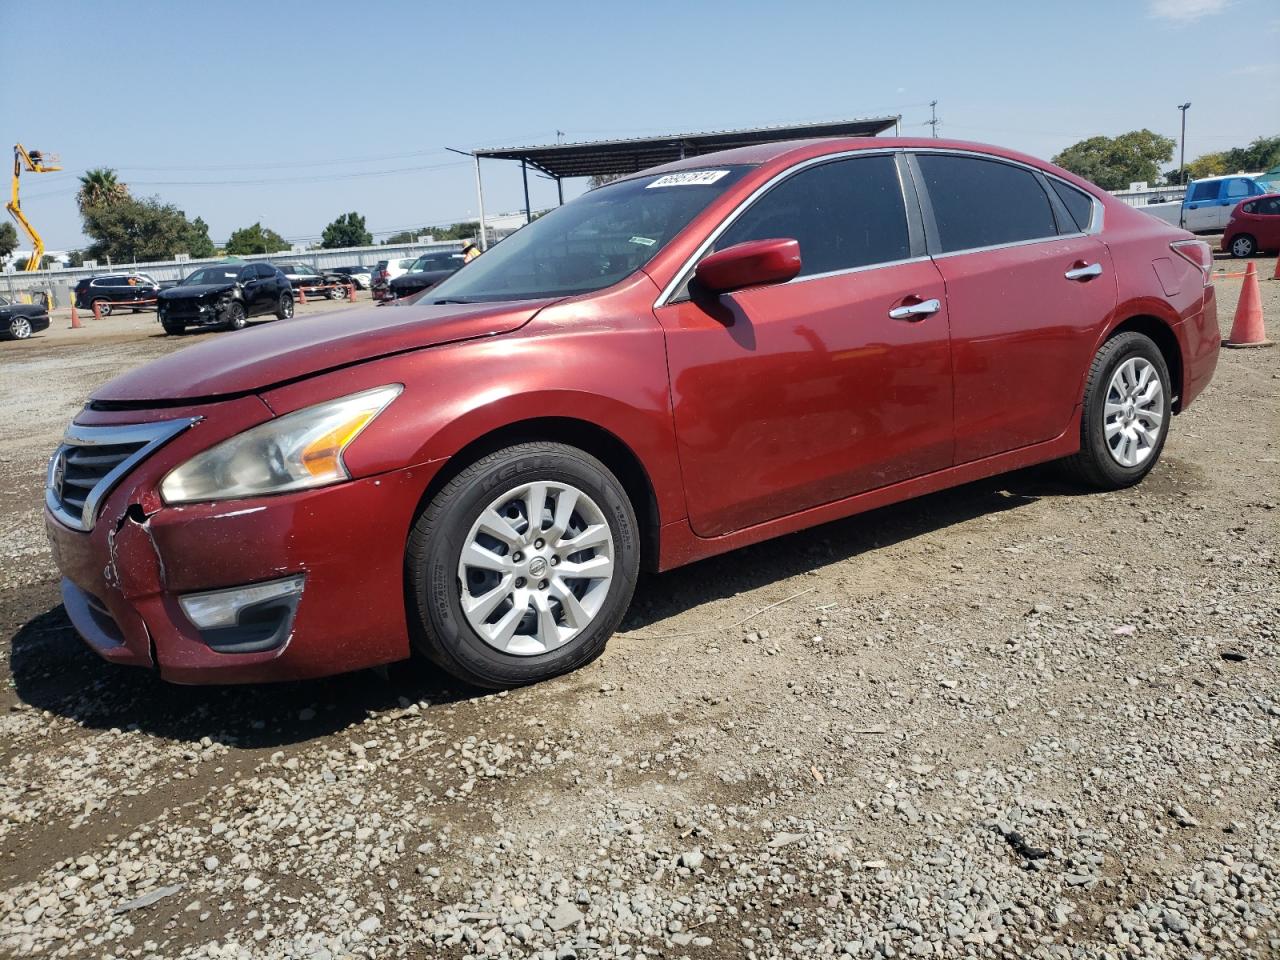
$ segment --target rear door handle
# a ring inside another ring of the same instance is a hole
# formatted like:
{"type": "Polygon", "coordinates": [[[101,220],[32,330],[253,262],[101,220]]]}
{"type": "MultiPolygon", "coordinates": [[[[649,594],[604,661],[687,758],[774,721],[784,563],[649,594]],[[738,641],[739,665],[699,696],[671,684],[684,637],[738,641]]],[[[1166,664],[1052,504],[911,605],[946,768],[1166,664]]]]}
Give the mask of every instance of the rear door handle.
{"type": "Polygon", "coordinates": [[[1076,281],[1085,281],[1101,275],[1103,271],[1101,263],[1092,263],[1094,264],[1081,265],[1068,270],[1064,275],[1066,279],[1076,281]]]}
{"type": "Polygon", "coordinates": [[[888,314],[890,318],[902,320],[918,320],[936,313],[941,309],[941,302],[937,299],[929,299],[912,304],[908,304],[891,309],[888,314]]]}

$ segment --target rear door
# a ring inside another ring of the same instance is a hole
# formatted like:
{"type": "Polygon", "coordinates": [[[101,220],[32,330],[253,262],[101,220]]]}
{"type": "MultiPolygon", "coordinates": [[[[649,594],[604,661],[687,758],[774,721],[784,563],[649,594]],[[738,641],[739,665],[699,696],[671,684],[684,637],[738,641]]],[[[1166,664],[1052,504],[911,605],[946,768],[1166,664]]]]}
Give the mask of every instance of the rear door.
{"type": "Polygon", "coordinates": [[[1100,205],[1081,190],[1017,163],[967,153],[920,151],[911,159],[922,197],[929,248],[945,282],[950,321],[955,392],[955,460],[958,465],[1057,438],[1069,425],[1080,398],[1080,385],[1100,328],[1115,307],[1117,288],[1108,249],[1094,234],[1100,225],[1100,205]]]}

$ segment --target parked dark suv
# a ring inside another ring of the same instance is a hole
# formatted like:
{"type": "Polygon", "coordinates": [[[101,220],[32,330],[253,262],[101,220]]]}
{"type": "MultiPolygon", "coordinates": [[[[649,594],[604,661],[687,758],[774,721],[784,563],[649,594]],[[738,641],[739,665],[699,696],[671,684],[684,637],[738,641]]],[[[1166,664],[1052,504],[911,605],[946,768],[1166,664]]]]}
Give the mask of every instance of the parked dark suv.
{"type": "MultiPolygon", "coordinates": [[[[146,274],[131,273],[101,275],[83,279],[77,283],[74,289],[75,306],[79,309],[92,309],[94,302],[99,304],[99,313],[104,316],[110,315],[116,302],[155,299],[161,285],[146,274]]],[[[139,312],[140,308],[134,307],[133,312],[139,312]]]]}
{"type": "MultiPolygon", "coordinates": [[[[271,265],[282,272],[295,290],[300,286],[311,287],[338,284],[345,286],[350,280],[344,275],[330,271],[321,272],[307,264],[292,262],[271,265]]],[[[325,295],[332,300],[345,298],[346,294],[345,289],[330,286],[325,295]]]]}
{"type": "Polygon", "coordinates": [[[294,301],[291,285],[283,273],[268,263],[237,264],[230,263],[201,268],[188,275],[180,284],[159,292],[158,316],[166,334],[182,334],[188,326],[224,325],[230,329],[242,329],[250,316],[274,313],[280,320],[294,316],[294,301]]]}

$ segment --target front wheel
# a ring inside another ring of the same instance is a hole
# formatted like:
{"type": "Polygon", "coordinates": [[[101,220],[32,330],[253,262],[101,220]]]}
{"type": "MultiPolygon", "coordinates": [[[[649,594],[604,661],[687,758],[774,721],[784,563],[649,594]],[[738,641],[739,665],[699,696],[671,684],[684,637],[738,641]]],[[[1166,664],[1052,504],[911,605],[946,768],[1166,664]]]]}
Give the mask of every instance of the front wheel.
{"type": "Polygon", "coordinates": [[[1166,439],[1171,415],[1171,390],[1167,365],[1156,344],[1142,333],[1124,332],[1105,342],[1095,358],[1086,381],[1082,414],[1080,451],[1063,462],[1069,473],[1082,482],[1101,489],[1119,489],[1138,483],[1156,465],[1166,439]]]}
{"type": "Polygon", "coordinates": [[[346,297],[345,287],[335,286],[330,286],[326,293],[328,299],[332,301],[342,299],[346,297]]]}
{"type": "Polygon", "coordinates": [[[1233,257],[1238,258],[1246,258],[1254,256],[1257,251],[1257,246],[1255,238],[1247,234],[1241,234],[1234,237],[1230,245],[1230,251],[1233,257]]]}
{"type": "Polygon", "coordinates": [[[247,315],[243,304],[238,301],[234,301],[227,306],[225,313],[225,318],[228,329],[233,330],[242,330],[247,324],[247,315]]]}
{"type": "Polygon", "coordinates": [[[96,309],[97,314],[102,317],[110,316],[112,312],[112,307],[110,301],[100,298],[91,302],[91,309],[96,309]]]}
{"type": "Polygon", "coordinates": [[[163,317],[161,324],[163,329],[167,335],[181,335],[185,333],[186,326],[184,322],[180,320],[171,320],[163,317]]]}
{"type": "Polygon", "coordinates": [[[291,292],[284,292],[280,296],[277,306],[276,313],[277,318],[283,320],[291,318],[294,314],[294,301],[291,292]]]}
{"type": "Polygon", "coordinates": [[[446,671],[474,686],[495,689],[533,683],[576,669],[599,655],[629,606],[638,573],[640,550],[635,512],[622,486],[604,464],[585,452],[556,442],[531,442],[496,451],[459,472],[420,513],[407,544],[406,573],[414,646],[446,671]]]}

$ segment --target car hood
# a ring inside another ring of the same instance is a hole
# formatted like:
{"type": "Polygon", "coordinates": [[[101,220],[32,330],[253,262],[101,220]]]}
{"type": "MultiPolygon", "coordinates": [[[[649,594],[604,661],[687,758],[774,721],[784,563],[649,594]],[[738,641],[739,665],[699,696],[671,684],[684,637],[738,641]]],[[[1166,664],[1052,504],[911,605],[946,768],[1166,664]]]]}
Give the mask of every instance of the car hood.
{"type": "Polygon", "coordinates": [[[216,399],[242,395],[372,359],[448,343],[497,335],[519,329],[555,299],[510,303],[392,306],[340,311],[272,323],[184,349],[122,375],[99,388],[92,395],[93,402],[138,404],[144,402],[158,405],[216,399]]]}
{"type": "Polygon", "coordinates": [[[203,284],[174,287],[160,290],[157,295],[157,299],[165,301],[193,299],[202,298],[211,294],[219,294],[229,292],[235,288],[236,284],[232,281],[216,284],[203,284]]]}

